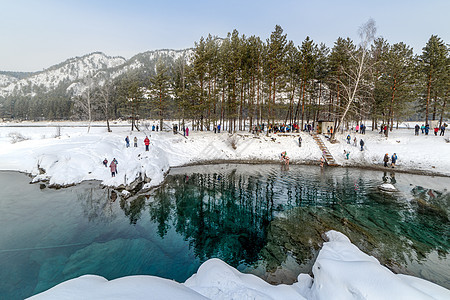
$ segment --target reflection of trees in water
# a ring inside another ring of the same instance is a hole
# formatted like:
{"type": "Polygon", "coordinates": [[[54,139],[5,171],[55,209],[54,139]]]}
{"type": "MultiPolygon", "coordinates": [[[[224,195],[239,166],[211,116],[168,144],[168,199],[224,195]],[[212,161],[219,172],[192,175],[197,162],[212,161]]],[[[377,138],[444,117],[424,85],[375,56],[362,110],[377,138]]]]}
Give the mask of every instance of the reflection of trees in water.
{"type": "MultiPolygon", "coordinates": [[[[385,194],[367,186],[361,179],[354,179],[349,176],[345,176],[340,179],[324,179],[327,183],[326,189],[331,188],[333,198],[327,203],[318,201],[320,206],[297,207],[287,212],[284,218],[275,218],[269,226],[266,246],[262,249],[261,254],[269,272],[273,272],[285,262],[288,254],[293,256],[299,265],[312,265],[311,261],[317,253],[322,243],[321,234],[326,231],[332,229],[342,232],[348,236],[355,245],[365,252],[378,258],[380,262],[398,271],[409,273],[407,261],[422,260],[436,250],[445,260],[450,248],[448,239],[449,231],[448,219],[444,222],[440,222],[439,214],[433,213],[425,214],[419,209],[411,209],[409,202],[402,199],[397,199],[395,195],[385,194]]],[[[306,187],[310,191],[305,195],[310,199],[318,199],[322,197],[323,191],[317,191],[317,196],[311,195],[315,189],[306,187]]],[[[438,201],[442,206],[449,201],[448,195],[438,201]]]]}
{"type": "Polygon", "coordinates": [[[166,189],[160,188],[156,190],[153,201],[149,203],[149,211],[151,220],[158,223],[158,233],[160,237],[164,237],[170,227],[168,223],[173,207],[173,205],[166,189]]]}
{"type": "MultiPolygon", "coordinates": [[[[171,226],[188,240],[199,260],[205,260],[211,257],[219,257],[236,267],[244,262],[250,265],[262,258],[269,273],[276,270],[285,263],[288,255],[293,257],[298,264],[310,266],[323,241],[321,235],[332,228],[344,233],[362,250],[376,257],[384,264],[407,273],[405,267],[408,261],[424,258],[435,249],[445,256],[449,250],[448,233],[449,229],[447,217],[438,222],[435,213],[427,205],[425,214],[415,202],[405,201],[394,194],[380,193],[367,178],[355,176],[349,169],[337,177],[333,172],[309,173],[296,172],[292,167],[290,172],[269,171],[263,175],[244,175],[236,172],[183,175],[170,175],[162,186],[155,191],[148,202],[150,219],[157,223],[159,236],[164,237],[171,226]],[[280,218],[274,217],[283,211],[280,218]]],[[[146,202],[145,197],[141,196],[129,202],[121,201],[121,206],[133,225],[140,218],[146,202]]],[[[426,201],[445,212],[448,207],[448,196],[438,194],[434,199],[426,193],[426,201]]],[[[423,193],[415,190],[416,198],[420,198],[423,193]]]]}
{"type": "Polygon", "coordinates": [[[141,212],[143,209],[145,205],[145,196],[142,196],[142,195],[130,201],[123,199],[120,200],[120,206],[124,213],[129,219],[130,220],[130,224],[136,224],[138,220],[139,220],[141,216],[141,212]]]}
{"type": "Polygon", "coordinates": [[[112,205],[110,199],[111,195],[109,194],[111,193],[110,189],[99,189],[97,186],[86,189],[81,189],[77,192],[77,196],[78,200],[81,204],[83,211],[84,215],[88,218],[89,222],[107,223],[113,220],[116,216],[112,208],[112,205]]]}
{"type": "MultiPolygon", "coordinates": [[[[272,210],[273,202],[271,198],[271,192],[267,193],[261,187],[261,181],[232,173],[227,175],[215,174],[195,174],[189,177],[186,185],[184,176],[175,176],[171,177],[170,187],[175,189],[174,195],[176,206],[176,222],[175,227],[178,232],[184,235],[193,247],[197,257],[202,260],[212,257],[220,257],[235,266],[243,261],[250,263],[257,259],[259,251],[265,243],[266,228],[272,217],[272,210]]],[[[270,186],[272,181],[268,180],[265,185],[270,186]]]]}

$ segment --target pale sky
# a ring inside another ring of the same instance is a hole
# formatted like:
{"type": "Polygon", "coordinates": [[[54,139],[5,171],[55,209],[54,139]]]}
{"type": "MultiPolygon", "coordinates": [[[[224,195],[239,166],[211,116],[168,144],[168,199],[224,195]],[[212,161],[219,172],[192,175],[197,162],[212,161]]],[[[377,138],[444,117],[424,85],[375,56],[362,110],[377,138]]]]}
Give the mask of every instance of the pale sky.
{"type": "Polygon", "coordinates": [[[376,21],[378,36],[382,36],[392,44],[402,41],[413,48],[419,54],[432,34],[437,34],[446,44],[450,44],[450,0],[380,0],[376,1],[356,0],[280,0],[276,1],[260,0],[230,0],[226,1],[200,0],[183,1],[179,0],[147,0],[0,0],[0,71],[39,71],[64,61],[69,58],[99,51],[111,56],[122,56],[128,59],[136,54],[150,50],[163,49],[181,49],[193,47],[195,42],[209,34],[224,37],[234,29],[247,36],[256,35],[266,40],[277,24],[281,26],[289,39],[299,46],[308,35],[317,43],[324,43],[331,48],[338,37],[349,37],[358,42],[357,29],[371,17],[376,21]]]}

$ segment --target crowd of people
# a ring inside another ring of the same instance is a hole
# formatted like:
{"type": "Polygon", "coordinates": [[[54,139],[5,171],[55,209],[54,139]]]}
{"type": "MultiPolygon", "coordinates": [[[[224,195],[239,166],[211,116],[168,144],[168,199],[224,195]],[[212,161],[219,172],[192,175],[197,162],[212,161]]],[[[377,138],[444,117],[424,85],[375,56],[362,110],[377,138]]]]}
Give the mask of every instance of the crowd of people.
{"type": "MultiPolygon", "coordinates": [[[[110,170],[111,172],[111,176],[114,177],[118,174],[118,162],[116,158],[113,158],[113,159],[109,165],[110,170]]],[[[145,151],[149,151],[150,140],[147,135],[143,140],[145,148],[145,151]]],[[[126,148],[130,148],[130,140],[129,136],[126,136],[125,140],[125,144],[126,148]]],[[[133,145],[136,149],[138,146],[138,138],[135,136],[133,139],[134,144],[133,145]]],[[[102,162],[105,167],[108,167],[108,160],[106,157],[102,162]]]]}
{"type": "MultiPolygon", "coordinates": [[[[270,124],[266,127],[269,133],[279,133],[300,132],[299,124],[295,123],[293,124],[270,124]]],[[[385,168],[389,166],[394,168],[397,160],[397,156],[395,152],[390,158],[387,152],[383,159],[385,168]]],[[[414,128],[416,136],[420,132],[425,135],[428,135],[431,127],[427,124],[420,126],[417,123],[414,128]]],[[[114,157],[109,166],[111,172],[111,176],[114,177],[118,172],[118,161],[114,157]]],[[[442,126],[434,128],[434,133],[436,137],[440,130],[440,136],[445,136],[445,130],[448,125],[445,122],[442,126]]],[[[351,129],[356,133],[365,134],[366,126],[361,123],[351,129]]],[[[263,132],[265,128],[265,123],[252,126],[252,133],[258,133],[263,132]]],[[[286,151],[281,153],[281,159],[285,165],[289,166],[289,158],[286,153],[286,151]]],[[[149,151],[150,141],[147,135],[143,141],[145,147],[145,151],[149,151]]],[[[184,136],[189,136],[189,128],[183,125],[181,129],[184,136]]],[[[313,131],[313,125],[308,123],[304,127],[304,131],[309,132],[313,131]]],[[[222,125],[218,124],[213,126],[214,133],[220,133],[222,125]]],[[[387,133],[388,126],[382,123],[380,133],[387,133]]],[[[130,137],[126,135],[125,142],[126,149],[130,147],[130,137]]],[[[365,143],[363,139],[359,140],[360,151],[364,151],[364,147],[365,143]]],[[[344,149],[344,157],[347,161],[349,159],[350,151],[344,149]]],[[[138,146],[138,139],[135,135],[133,139],[133,145],[136,149],[138,146]]],[[[346,138],[346,142],[350,145],[352,141],[352,137],[349,133],[346,138]]],[[[173,126],[173,133],[178,134],[178,125],[174,123],[173,126]]],[[[159,125],[157,124],[151,127],[151,131],[159,131],[159,125]]],[[[353,142],[353,146],[357,148],[357,137],[354,135],[353,142]]],[[[302,145],[302,137],[298,136],[298,144],[300,148],[302,145]]],[[[108,160],[105,158],[103,162],[104,166],[108,168],[108,160]]],[[[328,126],[327,133],[332,133],[333,128],[328,126]]],[[[321,161],[321,166],[323,166],[324,161],[321,161]]]]}
{"type": "MultiPolygon", "coordinates": [[[[427,135],[429,134],[430,129],[430,125],[428,124],[422,124],[420,127],[417,123],[415,126],[415,135],[419,136],[419,132],[420,130],[422,134],[427,135]]],[[[445,130],[448,125],[448,124],[445,123],[440,126],[436,125],[433,130],[436,137],[439,131],[440,131],[440,136],[444,136],[445,134],[445,130]]]]}

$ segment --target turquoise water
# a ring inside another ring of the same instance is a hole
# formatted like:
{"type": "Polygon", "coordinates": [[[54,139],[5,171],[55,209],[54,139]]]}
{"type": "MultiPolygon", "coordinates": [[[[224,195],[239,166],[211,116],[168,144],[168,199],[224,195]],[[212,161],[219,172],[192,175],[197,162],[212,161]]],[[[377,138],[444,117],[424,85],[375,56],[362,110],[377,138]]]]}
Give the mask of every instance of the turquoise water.
{"type": "Polygon", "coordinates": [[[292,165],[288,171],[276,165],[217,165],[179,168],[172,170],[162,186],[149,194],[122,200],[110,190],[101,188],[97,182],[89,182],[60,190],[42,189],[36,184],[28,184],[30,179],[25,175],[12,172],[0,172],[0,180],[3,184],[0,197],[0,299],[20,299],[38,293],[66,280],[85,274],[98,274],[108,279],[137,274],[157,275],[182,282],[195,272],[201,263],[211,257],[218,257],[242,271],[255,274],[272,283],[293,283],[300,272],[309,272],[323,240],[321,236],[326,230],[334,229],[345,233],[358,247],[377,258],[392,271],[423,277],[450,289],[450,230],[449,215],[450,193],[445,188],[450,186],[450,178],[431,177],[339,168],[321,170],[317,167],[292,165]],[[384,182],[392,182],[400,191],[389,195],[378,190],[377,186],[384,182]]]}

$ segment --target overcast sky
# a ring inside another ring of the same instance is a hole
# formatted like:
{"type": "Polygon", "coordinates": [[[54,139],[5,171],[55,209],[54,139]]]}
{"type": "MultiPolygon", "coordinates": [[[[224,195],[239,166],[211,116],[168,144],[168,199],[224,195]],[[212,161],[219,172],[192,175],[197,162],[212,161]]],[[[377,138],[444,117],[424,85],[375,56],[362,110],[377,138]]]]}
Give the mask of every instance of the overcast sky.
{"type": "Polygon", "coordinates": [[[73,57],[99,51],[111,56],[122,56],[127,58],[144,51],[160,49],[182,49],[194,46],[201,36],[213,35],[224,37],[234,29],[247,36],[256,35],[266,40],[277,24],[283,28],[289,39],[299,46],[308,35],[317,43],[323,42],[331,48],[338,37],[349,37],[358,42],[357,28],[372,17],[376,22],[378,36],[383,36],[390,44],[402,41],[414,48],[415,53],[419,53],[431,35],[436,33],[446,44],[450,43],[450,0],[379,0],[375,1],[363,0],[296,0],[280,0],[276,1],[256,0],[230,0],[226,1],[202,0],[183,1],[179,0],[162,0],[156,1],[128,0],[0,0],[0,71],[38,71],[73,57]]]}

